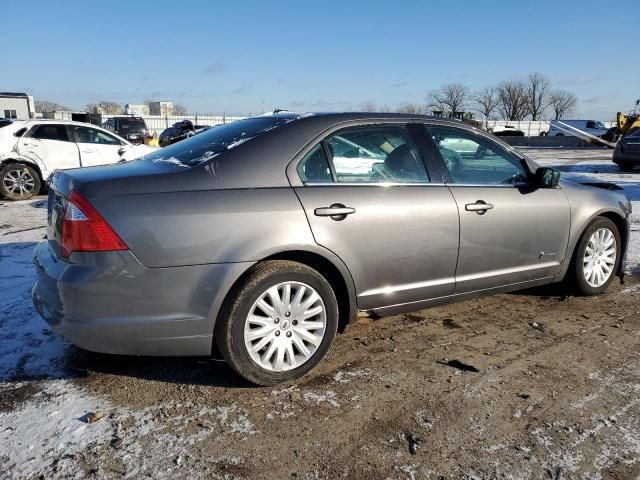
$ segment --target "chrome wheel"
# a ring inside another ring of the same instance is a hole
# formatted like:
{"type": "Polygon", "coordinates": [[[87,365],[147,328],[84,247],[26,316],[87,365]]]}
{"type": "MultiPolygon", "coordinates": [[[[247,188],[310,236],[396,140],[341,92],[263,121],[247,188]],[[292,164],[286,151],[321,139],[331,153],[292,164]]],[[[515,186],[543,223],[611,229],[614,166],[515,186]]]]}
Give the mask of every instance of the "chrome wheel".
{"type": "Polygon", "coordinates": [[[17,196],[31,196],[35,188],[35,180],[28,170],[24,169],[17,169],[13,170],[6,172],[2,180],[4,188],[10,194],[17,196]]]}
{"type": "Polygon", "coordinates": [[[251,359],[262,368],[269,371],[280,372],[294,369],[308,361],[314,354],[324,338],[326,327],[326,308],[320,295],[309,285],[299,282],[284,282],[271,287],[258,298],[249,311],[244,328],[244,342],[251,359]]]}
{"type": "Polygon", "coordinates": [[[593,233],[590,238],[586,247],[583,260],[583,269],[584,277],[588,285],[595,288],[600,287],[606,283],[613,273],[617,255],[617,249],[616,238],[612,231],[607,228],[600,228],[593,233]]]}

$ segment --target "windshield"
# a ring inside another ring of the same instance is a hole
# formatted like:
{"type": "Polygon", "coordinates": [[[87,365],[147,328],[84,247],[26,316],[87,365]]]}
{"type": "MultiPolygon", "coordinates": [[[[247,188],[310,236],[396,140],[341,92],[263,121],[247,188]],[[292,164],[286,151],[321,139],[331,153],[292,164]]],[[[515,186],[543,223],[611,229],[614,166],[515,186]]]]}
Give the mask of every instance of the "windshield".
{"type": "Polygon", "coordinates": [[[639,130],[636,130],[632,133],[628,136],[635,137],[640,137],[640,129],[637,129],[639,130]]]}
{"type": "Polygon", "coordinates": [[[600,121],[596,121],[594,122],[596,127],[594,128],[604,129],[608,128],[600,121]]]}
{"type": "Polygon", "coordinates": [[[194,166],[213,157],[222,152],[281,125],[293,119],[292,118],[274,117],[264,117],[241,120],[212,128],[200,134],[159,150],[143,157],[144,160],[156,162],[165,162],[183,166],[194,166]]]}

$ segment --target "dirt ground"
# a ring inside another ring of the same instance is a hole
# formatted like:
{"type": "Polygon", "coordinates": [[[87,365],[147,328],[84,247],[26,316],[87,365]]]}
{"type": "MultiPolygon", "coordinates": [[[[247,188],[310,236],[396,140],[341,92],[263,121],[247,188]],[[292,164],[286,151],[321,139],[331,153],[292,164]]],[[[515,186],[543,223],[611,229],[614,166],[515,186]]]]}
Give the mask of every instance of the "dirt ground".
{"type": "MultiPolygon", "coordinates": [[[[220,361],[199,358],[173,359],[118,357],[87,353],[68,345],[43,327],[6,334],[14,308],[2,310],[0,343],[24,337],[18,362],[0,376],[0,478],[108,478],[421,479],[425,478],[506,479],[640,479],[640,278],[636,274],[622,285],[616,280],[605,295],[589,298],[571,297],[554,287],[489,297],[378,320],[362,317],[336,340],[327,358],[302,381],[273,388],[256,388],[241,381],[220,361]],[[89,412],[104,416],[93,423],[87,423],[89,412]],[[32,366],[41,350],[44,363],[32,366]]],[[[16,262],[14,284],[25,286],[11,294],[22,303],[27,302],[29,277],[16,262]]],[[[28,242],[14,237],[15,252],[31,249],[28,242]]],[[[20,315],[32,322],[40,321],[26,306],[20,315]]]]}

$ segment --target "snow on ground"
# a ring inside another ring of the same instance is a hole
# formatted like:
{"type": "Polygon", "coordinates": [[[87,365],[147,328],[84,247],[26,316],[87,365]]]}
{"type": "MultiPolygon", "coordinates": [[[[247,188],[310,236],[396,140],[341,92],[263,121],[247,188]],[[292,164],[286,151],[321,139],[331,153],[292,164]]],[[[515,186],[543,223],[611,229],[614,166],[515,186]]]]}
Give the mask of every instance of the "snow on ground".
{"type": "MultiPolygon", "coordinates": [[[[117,434],[123,427],[108,419],[91,424],[84,423],[83,416],[90,411],[117,412],[117,417],[133,416],[134,422],[122,446],[127,471],[138,474],[151,473],[145,466],[136,465],[136,459],[143,455],[135,439],[146,436],[154,458],[165,458],[163,466],[166,476],[171,477],[171,468],[180,463],[180,454],[188,443],[198,438],[178,438],[170,431],[156,428],[153,418],[157,411],[129,412],[120,407],[114,407],[102,399],[91,396],[69,381],[71,374],[64,366],[69,346],[41,320],[32,307],[30,295],[35,273],[30,259],[35,245],[45,235],[46,200],[38,199],[24,202],[0,202],[0,334],[0,393],[18,390],[23,387],[35,385],[37,392],[15,409],[0,412],[0,462],[16,475],[23,477],[36,476],[44,472],[57,473],[64,469],[65,456],[80,452],[117,434]],[[171,442],[152,440],[170,436],[171,442]]],[[[630,269],[640,273],[640,173],[622,173],[610,162],[611,150],[525,149],[526,153],[540,164],[553,166],[563,171],[593,176],[622,185],[634,206],[632,239],[629,254],[630,269]]],[[[244,412],[223,406],[205,413],[221,434],[251,435],[253,429],[244,412]]],[[[335,398],[328,392],[309,400],[331,404],[335,398]]]]}
{"type": "Polygon", "coordinates": [[[0,280],[0,367],[0,381],[62,376],[62,364],[65,354],[65,342],[40,319],[31,303],[31,290],[35,277],[32,259],[34,247],[45,235],[46,211],[46,200],[40,199],[35,201],[13,202],[0,202],[0,270],[2,274],[0,280]]]}

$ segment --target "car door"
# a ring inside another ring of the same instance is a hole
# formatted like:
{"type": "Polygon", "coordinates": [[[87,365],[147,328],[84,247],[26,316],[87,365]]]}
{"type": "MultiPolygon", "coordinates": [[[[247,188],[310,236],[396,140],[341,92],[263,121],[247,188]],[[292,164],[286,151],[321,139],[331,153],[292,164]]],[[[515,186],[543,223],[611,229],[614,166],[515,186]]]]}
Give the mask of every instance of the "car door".
{"type": "Polygon", "coordinates": [[[530,181],[531,174],[522,158],[488,137],[464,128],[446,125],[427,124],[428,139],[439,154],[445,174],[449,177],[446,182],[456,201],[460,215],[460,249],[456,274],[455,293],[463,293],[535,280],[549,279],[559,273],[566,253],[570,224],[570,204],[561,188],[535,188],[530,181]],[[467,146],[461,151],[454,150],[457,139],[462,139],[467,146]],[[469,153],[468,143],[474,144],[473,153],[469,153]]]}
{"type": "Polygon", "coordinates": [[[34,160],[39,160],[44,163],[49,171],[60,169],[75,168],[81,166],[78,148],[71,138],[67,126],[63,124],[43,123],[34,126],[18,141],[18,152],[23,155],[34,160]]]}
{"type": "Polygon", "coordinates": [[[120,152],[123,147],[123,143],[116,137],[96,128],[74,125],[71,128],[76,142],[78,145],[83,166],[91,166],[115,163],[121,160],[120,152]]]}
{"type": "Polygon", "coordinates": [[[328,134],[321,142],[309,147],[298,165],[294,175],[299,175],[299,185],[295,190],[304,208],[316,242],[339,256],[350,271],[354,280],[359,308],[366,309],[403,304],[449,295],[453,292],[459,233],[458,214],[454,199],[445,185],[431,180],[409,128],[403,122],[354,126],[338,129],[328,134]]]}

